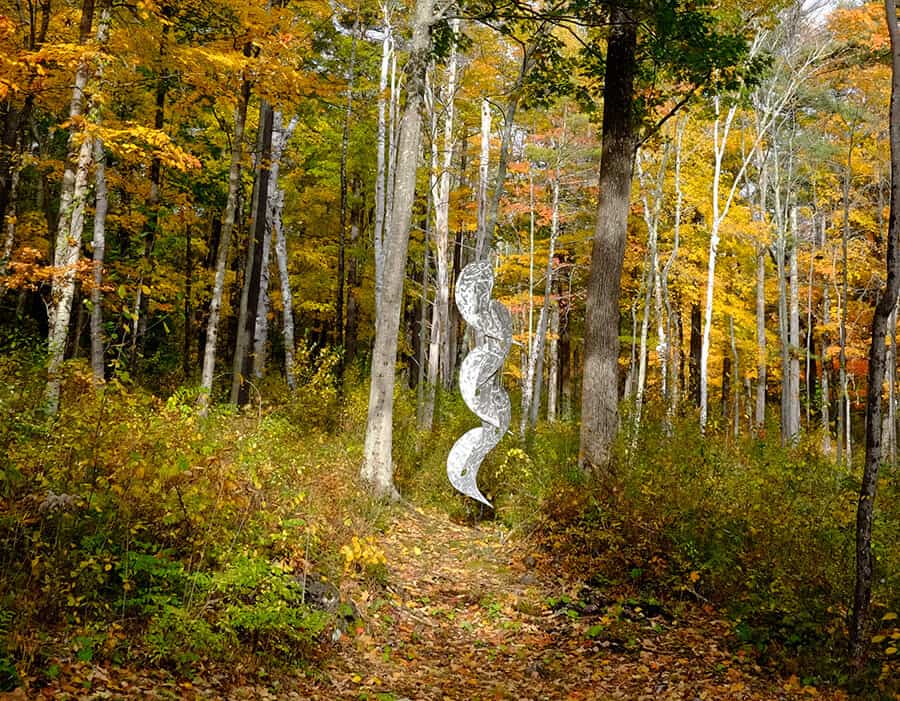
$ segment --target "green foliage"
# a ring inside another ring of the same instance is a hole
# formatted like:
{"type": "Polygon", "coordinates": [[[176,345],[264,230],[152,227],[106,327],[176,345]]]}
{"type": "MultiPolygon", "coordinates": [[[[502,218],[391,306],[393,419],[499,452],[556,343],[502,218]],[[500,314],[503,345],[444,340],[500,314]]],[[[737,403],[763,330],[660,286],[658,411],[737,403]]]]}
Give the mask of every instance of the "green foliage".
{"type": "Polygon", "coordinates": [[[338,581],[344,569],[338,546],[370,531],[381,513],[355,485],[358,428],[344,436],[327,432],[345,420],[337,405],[334,352],[323,351],[297,371],[303,386],[283,404],[252,407],[246,414],[216,407],[205,420],[194,409],[196,392],[181,388],[165,401],[112,381],[95,392],[88,373],[78,363],[68,365],[60,415],[49,422],[40,412],[40,381],[32,382],[29,360],[8,355],[0,369],[0,387],[13,387],[12,376],[37,393],[3,391],[0,416],[5,446],[0,483],[0,570],[7,574],[0,581],[0,680],[12,686],[19,675],[48,675],[54,660],[67,656],[82,662],[129,658],[184,669],[201,660],[224,662],[239,656],[263,656],[273,664],[310,657],[333,614],[311,609],[303,588],[306,572],[338,581]]]}
{"type": "MultiPolygon", "coordinates": [[[[601,484],[560,486],[544,500],[541,527],[547,545],[564,552],[587,577],[604,577],[621,584],[680,598],[710,600],[731,610],[739,639],[769,655],[799,657],[821,671],[833,670],[844,656],[847,607],[852,598],[854,531],[858,478],[819,453],[815,435],[794,448],[782,448],[777,442],[748,437],[735,442],[724,437],[699,434],[695,421],[687,419],[668,432],[661,426],[644,426],[633,449],[621,445],[614,478],[601,484]]],[[[887,479],[880,495],[875,526],[877,561],[875,611],[894,611],[900,601],[900,551],[888,544],[900,542],[900,502],[896,487],[887,479]]]]}

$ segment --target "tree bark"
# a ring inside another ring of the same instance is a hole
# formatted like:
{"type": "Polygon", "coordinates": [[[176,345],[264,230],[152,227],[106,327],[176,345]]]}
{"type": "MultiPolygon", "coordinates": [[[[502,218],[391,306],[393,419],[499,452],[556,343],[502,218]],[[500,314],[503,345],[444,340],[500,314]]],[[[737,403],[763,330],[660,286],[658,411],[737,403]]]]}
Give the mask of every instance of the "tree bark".
{"type": "Polygon", "coordinates": [[[242,315],[239,321],[238,343],[235,353],[234,366],[237,379],[237,390],[232,399],[239,406],[247,405],[250,395],[250,379],[253,374],[254,361],[251,346],[255,333],[257,317],[262,291],[265,245],[268,230],[267,223],[267,215],[272,155],[272,137],[274,113],[267,99],[260,102],[260,129],[262,136],[262,143],[257,170],[257,200],[254,206],[255,216],[253,227],[252,256],[248,256],[247,284],[248,294],[247,305],[241,308],[242,315]]]}
{"type": "Polygon", "coordinates": [[[880,437],[887,323],[896,305],[900,286],[900,161],[900,33],[895,0],[885,0],[885,6],[891,44],[892,62],[892,75],[890,109],[891,185],[886,264],[887,280],[882,294],[876,306],[872,324],[871,346],[869,356],[865,462],[858,503],[856,527],[856,578],[851,626],[851,653],[856,663],[862,663],[869,640],[869,630],[871,623],[871,597],[875,563],[872,551],[872,531],[878,474],[882,457],[880,437]]]}
{"type": "Polygon", "coordinates": [[[102,141],[97,137],[94,141],[95,181],[95,210],[93,230],[93,244],[92,248],[93,286],[91,292],[91,365],[95,383],[102,383],[105,378],[104,345],[102,310],[102,296],[103,268],[105,252],[105,225],[108,208],[108,196],[105,172],[105,154],[102,141]]]}
{"type": "Polygon", "coordinates": [[[207,413],[213,383],[216,355],[216,350],[224,288],[224,283],[230,245],[235,222],[241,179],[241,163],[243,155],[243,143],[247,109],[250,95],[250,81],[244,77],[234,117],[234,127],[229,174],[227,202],[220,235],[216,258],[216,270],[212,297],[206,329],[206,337],[201,382],[201,390],[198,400],[198,405],[202,416],[207,413]]]}
{"type": "MultiPolygon", "coordinates": [[[[44,400],[47,413],[54,416],[58,410],[61,378],[60,372],[65,353],[76,283],[75,274],[80,257],[88,174],[93,154],[92,138],[84,138],[78,146],[79,120],[85,112],[85,89],[91,72],[88,60],[83,57],[78,64],[69,111],[70,128],[66,164],[60,198],[60,214],[54,256],[54,266],[49,305],[48,369],[44,400]]],[[[83,45],[88,43],[93,24],[94,0],[84,0],[81,18],[79,43],[83,45]]],[[[105,42],[108,31],[108,15],[97,31],[98,43],[105,42]]]]}
{"type": "Polygon", "coordinates": [[[610,470],[613,444],[618,430],[619,292],[626,240],[634,158],[637,141],[632,112],[636,63],[636,27],[624,10],[616,6],[612,11],[605,75],[598,213],[593,240],[590,271],[587,285],[579,463],[587,471],[597,474],[610,470]]]}
{"type": "Polygon", "coordinates": [[[407,64],[407,98],[401,121],[397,153],[396,179],[394,183],[393,206],[385,263],[382,295],[373,351],[365,445],[365,461],[361,469],[361,476],[378,496],[396,499],[398,494],[393,482],[392,440],[393,399],[398,338],[409,235],[415,192],[417,164],[421,140],[421,108],[425,93],[425,80],[431,45],[430,29],[433,22],[434,0],[417,0],[411,30],[410,52],[407,64]]]}

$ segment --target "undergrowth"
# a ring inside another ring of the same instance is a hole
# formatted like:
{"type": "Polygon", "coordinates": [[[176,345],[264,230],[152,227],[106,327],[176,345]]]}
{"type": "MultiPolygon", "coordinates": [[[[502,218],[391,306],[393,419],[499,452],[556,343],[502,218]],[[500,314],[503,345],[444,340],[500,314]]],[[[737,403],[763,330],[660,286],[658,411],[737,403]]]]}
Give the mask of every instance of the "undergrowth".
{"type": "Polygon", "coordinates": [[[115,379],[95,392],[87,367],[77,362],[67,365],[60,414],[50,421],[42,415],[40,363],[23,350],[0,357],[0,573],[0,691],[23,683],[36,689],[68,662],[144,663],[186,674],[199,663],[245,673],[261,665],[300,664],[319,655],[339,615],[316,600],[308,583],[339,588],[346,564],[341,549],[383,525],[384,506],[368,498],[355,482],[361,457],[360,396],[338,399],[332,355],[302,356],[298,370],[301,386],[291,395],[275,385],[265,388],[267,400],[255,402],[244,411],[216,406],[205,419],[197,414],[195,390],[184,387],[165,399],[115,379]]]}

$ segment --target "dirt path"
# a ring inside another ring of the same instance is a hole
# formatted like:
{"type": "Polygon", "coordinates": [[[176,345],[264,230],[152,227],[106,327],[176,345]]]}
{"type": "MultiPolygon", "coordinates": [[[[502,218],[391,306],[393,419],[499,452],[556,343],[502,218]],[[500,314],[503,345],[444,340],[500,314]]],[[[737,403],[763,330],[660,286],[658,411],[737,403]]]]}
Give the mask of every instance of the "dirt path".
{"type": "Polygon", "coordinates": [[[380,701],[471,701],[493,699],[753,699],[846,698],[840,694],[801,686],[796,679],[771,678],[752,661],[732,652],[729,623],[694,609],[676,617],[656,605],[598,600],[576,603],[577,590],[566,591],[567,583],[553,572],[539,572],[524,546],[504,540],[502,532],[487,525],[475,528],[454,524],[442,516],[411,509],[400,516],[380,542],[389,563],[388,583],[381,593],[355,592],[366,629],[342,637],[318,681],[306,680],[296,692],[304,699],[376,699],[380,701]]]}

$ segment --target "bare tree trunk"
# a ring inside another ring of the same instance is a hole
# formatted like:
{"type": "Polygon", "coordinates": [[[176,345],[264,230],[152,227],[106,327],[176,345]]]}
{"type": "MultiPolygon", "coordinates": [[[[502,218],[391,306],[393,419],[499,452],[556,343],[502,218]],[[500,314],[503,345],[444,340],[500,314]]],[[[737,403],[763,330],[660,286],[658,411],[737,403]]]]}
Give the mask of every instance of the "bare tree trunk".
{"type": "Polygon", "coordinates": [[[560,322],[559,307],[558,302],[553,302],[550,309],[550,337],[548,379],[547,414],[547,421],[552,424],[557,418],[559,371],[559,342],[558,344],[560,322]]]}
{"type": "Polygon", "coordinates": [[[252,346],[256,329],[257,313],[262,295],[264,256],[267,253],[265,243],[268,237],[267,214],[272,156],[273,110],[267,100],[260,100],[260,129],[262,136],[262,148],[260,152],[257,173],[257,200],[254,206],[255,216],[253,223],[253,241],[251,246],[252,256],[248,255],[248,267],[245,273],[245,286],[249,292],[246,306],[242,305],[238,331],[238,343],[236,347],[234,364],[237,389],[237,393],[232,398],[240,407],[248,403],[250,395],[250,378],[252,377],[254,364],[252,346]]]}
{"type": "MultiPolygon", "coordinates": [[[[728,211],[734,192],[734,185],[724,204],[720,203],[720,189],[722,173],[722,163],[732,122],[736,111],[736,104],[732,105],[723,120],[720,113],[720,99],[717,95],[714,99],[716,118],[714,124],[714,170],[712,188],[712,201],[713,209],[708,258],[707,280],[700,362],[700,422],[701,430],[706,427],[708,410],[708,363],[710,348],[710,339],[713,311],[716,262],[720,236],[719,232],[721,224],[728,211]]],[[[733,181],[736,186],[739,176],[733,181]]],[[[745,157],[744,168],[748,161],[745,157]]]]}
{"type": "Polygon", "coordinates": [[[735,337],[734,324],[734,318],[730,314],[729,319],[729,328],[734,380],[733,405],[733,436],[736,441],[740,434],[740,391],[741,385],[740,380],[739,359],[735,337]]]}
{"type": "Polygon", "coordinates": [[[678,255],[680,244],[680,229],[683,199],[681,184],[682,138],[687,119],[681,116],[675,126],[675,164],[674,185],[676,198],[673,228],[673,243],[672,250],[664,266],[660,279],[660,287],[666,309],[666,342],[663,351],[666,358],[671,358],[671,379],[668,384],[669,392],[666,420],[666,430],[671,431],[672,424],[680,399],[679,369],[681,365],[681,343],[680,312],[673,312],[668,286],[669,275],[678,255]],[[677,328],[677,334],[673,332],[673,321],[677,328]]]}
{"type": "Polygon", "coordinates": [[[298,118],[294,116],[285,128],[281,111],[275,110],[272,117],[272,135],[271,156],[269,168],[269,190],[265,205],[266,231],[263,243],[261,281],[254,333],[253,376],[258,379],[262,378],[265,370],[266,356],[266,348],[268,337],[268,326],[270,267],[272,241],[275,229],[274,225],[275,209],[279,191],[278,182],[281,158],[298,122],[298,118]]]}
{"type": "MultiPolygon", "coordinates": [[[[554,277],[553,265],[559,229],[559,202],[561,146],[561,142],[557,147],[557,159],[555,177],[552,184],[551,226],[548,253],[548,259],[545,274],[545,287],[537,331],[533,340],[532,355],[534,362],[529,368],[529,383],[534,388],[529,420],[529,425],[532,430],[536,425],[541,404],[541,393],[543,382],[543,365],[548,323],[550,319],[550,311],[554,277]]],[[[551,365],[554,361],[553,356],[554,348],[551,341],[551,365]]],[[[565,116],[564,114],[563,131],[563,140],[565,137],[565,116]]],[[[550,412],[549,404],[550,398],[548,395],[548,415],[550,412]]]]}
{"type": "Polygon", "coordinates": [[[855,120],[851,126],[846,165],[842,188],[843,212],[842,237],[842,266],[840,300],[839,340],[840,348],[839,362],[840,366],[841,416],[839,423],[842,435],[838,444],[838,459],[843,461],[847,465],[851,465],[851,403],[849,394],[846,351],[847,343],[847,311],[849,286],[848,281],[848,243],[850,232],[849,216],[850,210],[850,200],[849,195],[852,176],[852,156],[855,144],[855,120]],[[843,455],[840,449],[843,444],[843,455]]]}
{"type": "Polygon", "coordinates": [[[227,200],[216,258],[216,272],[207,325],[201,381],[201,390],[198,400],[198,405],[203,416],[207,413],[213,383],[216,355],[216,349],[228,256],[235,220],[241,180],[241,167],[245,122],[250,93],[250,81],[244,78],[234,117],[234,132],[232,136],[232,147],[227,200]]]}
{"type": "Polygon", "coordinates": [[[104,347],[102,309],[102,296],[103,268],[105,252],[105,225],[108,208],[108,197],[105,173],[105,154],[102,142],[99,138],[94,138],[94,160],[96,164],[95,177],[95,193],[96,199],[93,232],[93,251],[92,255],[93,277],[93,286],[91,292],[91,363],[95,383],[102,383],[105,378],[104,347]]]}
{"type": "MultiPolygon", "coordinates": [[[[830,402],[829,379],[832,363],[828,353],[830,342],[830,336],[827,330],[823,333],[820,356],[822,369],[821,382],[821,423],[823,431],[822,442],[822,453],[830,456],[832,452],[830,421],[830,402]]],[[[828,294],[828,285],[827,280],[823,285],[823,325],[826,330],[830,323],[830,302],[828,294]]]]}
{"type": "Polygon", "coordinates": [[[391,20],[392,8],[392,0],[386,0],[381,4],[384,18],[384,34],[383,38],[377,114],[378,112],[376,147],[375,217],[374,224],[375,286],[375,306],[377,322],[383,283],[383,272],[385,261],[384,243],[386,236],[386,158],[387,124],[386,119],[388,82],[391,59],[393,52],[393,41],[391,20]]]}
{"type": "Polygon", "coordinates": [[[792,206],[790,211],[791,233],[789,266],[790,284],[789,331],[789,390],[787,399],[788,419],[786,438],[786,442],[795,443],[799,439],[800,425],[800,364],[798,355],[800,351],[799,311],[799,290],[798,245],[796,217],[796,207],[792,206]]]}
{"type": "Polygon", "coordinates": [[[871,346],[869,355],[865,461],[858,503],[856,527],[856,579],[851,626],[851,653],[856,663],[861,664],[868,646],[871,621],[871,599],[875,562],[872,550],[872,532],[878,475],[882,457],[880,437],[885,356],[885,341],[888,320],[895,309],[900,288],[900,173],[900,37],[895,0],[885,0],[886,12],[892,51],[892,77],[890,107],[891,178],[890,213],[887,239],[886,286],[876,306],[872,324],[871,346]]]}
{"type": "Polygon", "coordinates": [[[360,474],[378,496],[396,499],[398,495],[393,482],[392,439],[394,380],[399,328],[409,235],[415,191],[416,172],[421,139],[421,108],[425,93],[425,80],[431,45],[430,28],[434,20],[433,15],[434,0],[417,0],[412,26],[409,58],[407,64],[407,100],[403,113],[398,141],[396,175],[393,200],[394,208],[386,251],[382,297],[372,357],[372,366],[365,445],[365,460],[360,474]]]}
{"type": "MultiPolygon", "coordinates": [[[[435,266],[436,270],[435,297],[433,306],[427,378],[430,412],[426,412],[424,428],[430,431],[433,421],[434,393],[439,382],[446,386],[450,377],[450,336],[449,332],[450,312],[450,235],[449,226],[450,200],[452,181],[450,172],[454,145],[454,108],[457,77],[457,56],[455,45],[448,60],[442,103],[443,109],[443,136],[439,144],[436,121],[437,105],[434,103],[435,119],[432,142],[432,185],[435,217],[434,232],[435,266]]],[[[457,33],[459,25],[458,20],[454,20],[451,25],[452,32],[457,33]]]]}
{"type": "MultiPolygon", "coordinates": [[[[85,112],[85,89],[91,71],[87,58],[82,57],[76,70],[75,83],[69,109],[70,127],[67,158],[60,198],[60,212],[54,256],[54,269],[50,294],[48,346],[48,376],[44,399],[47,413],[53,415],[58,411],[61,378],[59,374],[65,353],[76,280],[75,273],[80,257],[88,174],[93,153],[92,138],[85,138],[78,144],[78,118],[85,112]]],[[[83,45],[88,43],[93,22],[94,0],[84,0],[81,17],[79,43],[83,45]]],[[[105,43],[108,33],[109,14],[97,29],[97,44],[105,43]]]]}
{"type": "Polygon", "coordinates": [[[273,200],[272,217],[275,241],[276,259],[279,273],[283,310],[283,334],[284,342],[286,382],[292,392],[296,387],[296,383],[294,371],[294,359],[293,355],[295,346],[292,304],[292,296],[288,272],[286,242],[283,226],[282,216],[284,197],[284,191],[276,186],[273,200]]]}

